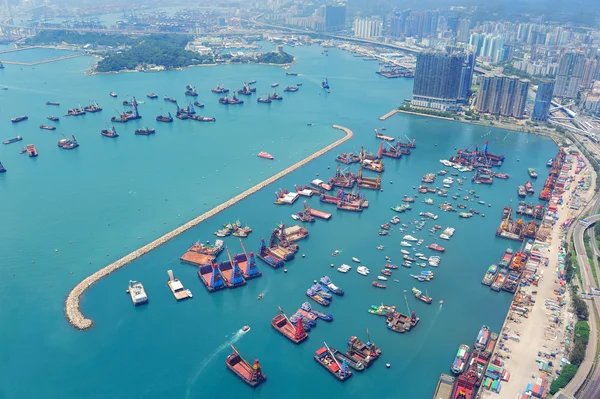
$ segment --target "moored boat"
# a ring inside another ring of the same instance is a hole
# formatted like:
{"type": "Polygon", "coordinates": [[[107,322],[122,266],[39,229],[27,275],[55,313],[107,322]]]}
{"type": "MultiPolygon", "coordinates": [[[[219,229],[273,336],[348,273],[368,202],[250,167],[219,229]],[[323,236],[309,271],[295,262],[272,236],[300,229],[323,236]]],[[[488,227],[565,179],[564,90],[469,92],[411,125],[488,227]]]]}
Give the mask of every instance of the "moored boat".
{"type": "Polygon", "coordinates": [[[135,130],[135,135],[147,135],[156,134],[155,129],[151,128],[140,128],[135,130]]]}
{"type": "Polygon", "coordinates": [[[48,116],[47,119],[51,121],[55,121],[53,122],[59,121],[59,117],[55,116],[48,116]]]}
{"type": "Polygon", "coordinates": [[[374,287],[379,288],[385,288],[388,287],[384,284],[377,282],[378,281],[373,281],[372,284],[374,287]]]}
{"type": "Polygon", "coordinates": [[[16,136],[16,137],[5,140],[2,142],[5,146],[6,145],[17,142],[23,140],[22,136],[16,136]]]}
{"type": "Polygon", "coordinates": [[[100,131],[101,135],[106,136],[104,137],[115,138],[119,136],[120,135],[118,135],[114,126],[113,126],[109,129],[103,129],[100,131]]]}
{"type": "Polygon", "coordinates": [[[491,285],[494,280],[496,276],[497,270],[497,266],[493,263],[488,269],[485,274],[482,280],[482,284],[489,286],[491,285]]]}
{"type": "Polygon", "coordinates": [[[37,157],[38,155],[37,149],[36,149],[35,145],[31,144],[27,144],[25,148],[25,150],[28,154],[29,157],[37,157]]]}
{"type": "Polygon", "coordinates": [[[428,304],[431,304],[432,302],[432,298],[425,294],[425,295],[419,290],[415,287],[413,287],[412,290],[412,292],[415,297],[416,298],[428,304]]]}
{"type": "Polygon", "coordinates": [[[59,106],[60,104],[59,102],[47,101],[46,100],[46,105],[59,106]]]}
{"type": "Polygon", "coordinates": [[[219,83],[218,83],[217,87],[210,90],[214,93],[219,94],[229,93],[229,89],[225,88],[219,83]]]}
{"type": "Polygon", "coordinates": [[[272,155],[266,152],[259,152],[257,155],[257,157],[273,160],[275,158],[272,155]]]}
{"type": "Polygon", "coordinates": [[[173,122],[173,118],[170,112],[169,111],[168,115],[159,115],[156,117],[156,121],[161,122],[169,123],[173,122]]]}
{"type": "Polygon", "coordinates": [[[66,138],[63,134],[63,139],[59,140],[57,144],[59,148],[60,147],[67,150],[71,150],[77,148],[79,145],[73,134],[71,139],[66,138]]]}
{"type": "Polygon", "coordinates": [[[130,280],[129,285],[127,291],[130,295],[132,301],[135,306],[139,305],[144,304],[148,302],[148,297],[143,286],[141,282],[130,280]]]}
{"type": "Polygon", "coordinates": [[[40,129],[49,130],[56,130],[56,127],[52,126],[51,126],[40,124],[40,129]]]}
{"type": "Polygon", "coordinates": [[[314,357],[316,361],[320,364],[336,378],[340,381],[344,381],[352,376],[352,372],[348,368],[347,361],[344,359],[340,364],[335,357],[330,351],[325,342],[324,344],[325,346],[318,349],[315,353],[314,357]]]}
{"type": "Polygon", "coordinates": [[[360,361],[356,361],[347,356],[343,353],[335,348],[331,347],[330,346],[330,351],[333,355],[339,362],[343,362],[345,361],[349,367],[357,371],[364,371],[365,367],[360,361]]]}
{"type": "Polygon", "coordinates": [[[327,276],[323,276],[320,280],[321,284],[326,286],[329,290],[330,291],[337,295],[344,295],[344,290],[333,284],[332,280],[327,276]]]}
{"type": "Polygon", "coordinates": [[[302,342],[308,338],[308,335],[303,328],[302,323],[299,318],[294,326],[284,314],[285,313],[281,312],[272,319],[271,324],[273,328],[279,332],[284,336],[294,343],[298,344],[302,342]]]}
{"type": "Polygon", "coordinates": [[[452,363],[451,368],[452,373],[456,374],[460,374],[465,371],[466,365],[467,367],[470,351],[470,347],[465,344],[461,344],[452,363]]]}
{"type": "Polygon", "coordinates": [[[148,93],[147,96],[149,99],[154,99],[158,98],[158,95],[154,93],[148,93]]]}
{"type": "Polygon", "coordinates": [[[28,119],[28,116],[23,115],[11,119],[12,124],[13,123],[16,123],[24,121],[28,119]]]}
{"type": "Polygon", "coordinates": [[[538,176],[536,170],[532,168],[528,168],[528,173],[531,178],[536,179],[538,176]]]}

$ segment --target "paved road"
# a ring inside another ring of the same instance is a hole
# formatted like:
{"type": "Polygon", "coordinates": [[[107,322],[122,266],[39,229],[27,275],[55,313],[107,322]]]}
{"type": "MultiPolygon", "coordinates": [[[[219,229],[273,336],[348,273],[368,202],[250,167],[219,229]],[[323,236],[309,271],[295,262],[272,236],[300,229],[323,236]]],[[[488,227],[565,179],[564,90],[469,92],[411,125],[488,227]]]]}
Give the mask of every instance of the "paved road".
{"type": "MultiPolygon", "coordinates": [[[[595,263],[590,266],[584,243],[584,235],[588,227],[589,227],[600,220],[600,215],[596,214],[600,205],[600,196],[597,196],[591,209],[592,216],[587,218],[587,223],[576,222],[577,224],[573,230],[574,245],[578,263],[580,267],[585,291],[591,291],[591,288],[597,288],[595,283],[593,277],[590,267],[596,267],[595,263]]],[[[595,313],[591,308],[590,315],[590,322],[591,332],[584,363],[580,367],[583,371],[590,368],[596,355],[597,337],[595,313]]],[[[596,367],[582,391],[577,395],[577,399],[598,399],[600,396],[600,367],[596,367]]],[[[568,392],[576,389],[587,376],[578,374],[565,389],[568,392]]],[[[596,309],[600,309],[600,297],[596,296],[593,299],[596,309]]]]}

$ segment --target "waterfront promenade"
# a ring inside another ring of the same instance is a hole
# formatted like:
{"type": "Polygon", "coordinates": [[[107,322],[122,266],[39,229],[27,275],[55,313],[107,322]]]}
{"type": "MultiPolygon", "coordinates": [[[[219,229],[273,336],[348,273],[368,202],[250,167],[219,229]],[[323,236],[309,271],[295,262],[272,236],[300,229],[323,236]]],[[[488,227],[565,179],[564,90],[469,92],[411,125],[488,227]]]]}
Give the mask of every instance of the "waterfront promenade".
{"type": "Polygon", "coordinates": [[[353,133],[350,129],[337,125],[333,125],[334,129],[342,130],[345,134],[343,137],[287,168],[230,199],[170,232],[106,266],[84,279],[71,290],[65,301],[65,315],[72,326],[83,331],[93,326],[93,321],[82,314],[80,307],[80,299],[87,289],[105,277],[184,232],[210,218],[260,190],[279,179],[296,170],[352,138],[353,133]]]}

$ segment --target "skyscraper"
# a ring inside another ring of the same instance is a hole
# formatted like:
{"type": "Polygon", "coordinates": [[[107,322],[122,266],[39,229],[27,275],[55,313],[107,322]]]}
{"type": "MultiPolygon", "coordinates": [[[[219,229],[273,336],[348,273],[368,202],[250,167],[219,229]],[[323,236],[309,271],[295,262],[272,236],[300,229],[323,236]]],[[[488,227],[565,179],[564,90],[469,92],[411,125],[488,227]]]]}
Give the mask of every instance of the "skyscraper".
{"type": "Polygon", "coordinates": [[[325,28],[328,32],[341,30],[345,28],[346,18],[346,6],[343,4],[328,4],[325,8],[325,28]]]}
{"type": "Polygon", "coordinates": [[[589,89],[592,85],[592,81],[594,81],[598,71],[598,61],[594,58],[590,58],[586,60],[585,65],[584,71],[582,79],[581,87],[585,89],[589,89]]]}
{"type": "Polygon", "coordinates": [[[561,58],[556,76],[556,80],[554,90],[554,96],[566,98],[576,98],[581,85],[584,72],[586,59],[584,53],[574,52],[569,52],[564,54],[561,58]]]}
{"type": "Polygon", "coordinates": [[[549,80],[539,82],[536,95],[531,119],[535,121],[546,121],[548,117],[554,90],[554,82],[549,80]]]}
{"type": "Polygon", "coordinates": [[[473,74],[476,62],[476,57],[473,52],[466,53],[463,65],[461,71],[458,99],[459,102],[465,102],[470,97],[471,93],[471,89],[473,74]]]}
{"type": "Polygon", "coordinates": [[[494,114],[510,117],[523,118],[527,100],[527,94],[530,84],[528,80],[522,80],[516,77],[494,76],[483,76],[481,79],[481,84],[475,107],[478,112],[494,114]]]}
{"type": "Polygon", "coordinates": [[[465,60],[464,54],[450,54],[434,52],[426,52],[417,54],[417,59],[413,92],[413,99],[411,104],[420,107],[438,109],[443,111],[456,109],[458,101],[462,70],[465,60]]]}
{"type": "Polygon", "coordinates": [[[470,19],[461,19],[459,22],[457,36],[457,41],[465,43],[469,40],[469,32],[471,21],[470,19]]]}

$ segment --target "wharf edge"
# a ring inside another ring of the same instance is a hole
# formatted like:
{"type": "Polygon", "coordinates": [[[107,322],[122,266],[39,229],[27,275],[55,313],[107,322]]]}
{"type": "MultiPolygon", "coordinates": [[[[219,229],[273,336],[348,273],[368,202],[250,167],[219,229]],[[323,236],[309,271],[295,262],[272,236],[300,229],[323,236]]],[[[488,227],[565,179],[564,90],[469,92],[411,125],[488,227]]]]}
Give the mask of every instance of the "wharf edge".
{"type": "Polygon", "coordinates": [[[307,157],[272,176],[199,216],[155,240],[97,271],[80,282],[70,291],[65,301],[65,315],[70,324],[76,329],[85,330],[93,327],[93,321],[82,314],[80,307],[80,299],[87,289],[105,277],[170,240],[175,237],[226,209],[286,175],[296,170],[352,138],[354,133],[348,128],[333,124],[334,129],[342,130],[346,135],[307,157]]]}

